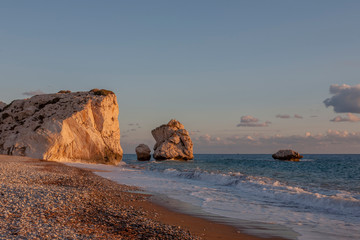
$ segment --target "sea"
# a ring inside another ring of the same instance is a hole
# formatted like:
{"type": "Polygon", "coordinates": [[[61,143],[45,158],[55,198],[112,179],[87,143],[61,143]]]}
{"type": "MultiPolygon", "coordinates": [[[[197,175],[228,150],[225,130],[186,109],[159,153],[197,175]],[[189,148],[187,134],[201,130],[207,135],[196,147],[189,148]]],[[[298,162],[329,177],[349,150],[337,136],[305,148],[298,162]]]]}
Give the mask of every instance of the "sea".
{"type": "Polygon", "coordinates": [[[282,237],[288,239],[334,240],[345,239],[360,239],[360,155],[340,154],[308,154],[298,162],[273,160],[270,154],[197,154],[192,161],[178,161],[174,160],[158,161],[153,160],[145,162],[137,161],[135,154],[125,154],[122,163],[117,166],[96,165],[71,163],[70,165],[105,170],[109,172],[96,172],[96,174],[122,184],[141,187],[145,193],[153,194],[152,201],[161,203],[174,210],[198,216],[237,227],[240,232],[264,237],[282,237]]]}

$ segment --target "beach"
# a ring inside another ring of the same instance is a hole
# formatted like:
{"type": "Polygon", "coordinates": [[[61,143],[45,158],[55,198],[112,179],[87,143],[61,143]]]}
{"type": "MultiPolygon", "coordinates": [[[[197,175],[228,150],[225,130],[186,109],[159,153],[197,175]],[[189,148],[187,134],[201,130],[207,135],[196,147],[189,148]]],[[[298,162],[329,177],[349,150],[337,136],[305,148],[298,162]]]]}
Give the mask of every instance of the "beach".
{"type": "Polygon", "coordinates": [[[94,170],[72,167],[56,162],[50,162],[31,158],[0,155],[1,174],[0,179],[0,192],[1,196],[0,207],[0,238],[13,239],[136,239],[246,239],[253,240],[262,238],[252,236],[239,232],[236,228],[185,214],[172,211],[158,204],[151,202],[148,194],[141,194],[141,189],[119,184],[94,174],[94,170]]]}
{"type": "Polygon", "coordinates": [[[323,155],[319,154],[313,155],[305,154],[303,159],[298,162],[280,161],[274,160],[270,154],[195,154],[193,161],[138,161],[135,154],[125,154],[121,163],[117,166],[97,164],[65,163],[71,166],[96,170],[96,174],[117,183],[140,188],[151,196],[149,200],[174,211],[179,212],[232,226],[244,233],[260,237],[273,237],[296,240],[303,240],[312,239],[316,240],[359,239],[359,210],[360,204],[358,178],[360,163],[360,155],[323,155]]]}

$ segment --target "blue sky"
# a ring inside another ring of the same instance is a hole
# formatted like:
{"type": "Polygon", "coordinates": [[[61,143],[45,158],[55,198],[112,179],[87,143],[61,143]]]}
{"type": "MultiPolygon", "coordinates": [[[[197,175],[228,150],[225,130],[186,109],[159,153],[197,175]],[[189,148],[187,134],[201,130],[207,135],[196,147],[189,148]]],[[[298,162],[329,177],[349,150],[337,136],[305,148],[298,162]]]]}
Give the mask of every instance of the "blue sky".
{"type": "Polygon", "coordinates": [[[111,89],[117,94],[120,110],[119,118],[122,135],[121,143],[126,153],[133,153],[137,143],[154,144],[150,130],[176,117],[191,133],[196,153],[271,153],[281,148],[292,148],[304,153],[359,153],[360,133],[357,109],[350,112],[334,112],[333,104],[350,104],[344,100],[350,90],[354,92],[353,101],[360,104],[360,92],[356,86],[360,83],[360,1],[264,1],[46,1],[0,1],[0,67],[1,77],[0,100],[9,103],[14,99],[27,98],[23,93],[35,91],[50,93],[65,89],[81,91],[97,88],[111,89]],[[326,107],[323,101],[336,95],[329,93],[330,85],[349,85],[349,91],[339,88],[339,100],[326,107]]]}

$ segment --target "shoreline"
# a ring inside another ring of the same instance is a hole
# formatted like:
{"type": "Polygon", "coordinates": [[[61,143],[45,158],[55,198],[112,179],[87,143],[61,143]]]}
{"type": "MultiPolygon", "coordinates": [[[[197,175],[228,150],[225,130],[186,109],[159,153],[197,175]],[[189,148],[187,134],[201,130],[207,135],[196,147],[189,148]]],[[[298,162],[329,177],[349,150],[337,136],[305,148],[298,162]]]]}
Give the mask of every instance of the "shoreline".
{"type": "MultiPolygon", "coordinates": [[[[231,218],[213,214],[209,213],[205,211],[200,207],[194,206],[188,203],[173,199],[165,195],[153,194],[147,199],[152,203],[166,209],[171,212],[176,213],[182,214],[206,221],[212,224],[218,224],[226,226],[231,228],[230,231],[235,232],[242,235],[241,240],[246,234],[250,239],[254,238],[259,239],[296,240],[299,235],[290,229],[283,226],[277,224],[273,224],[236,219],[231,218]]],[[[214,239],[222,238],[220,236],[214,239]]]]}
{"type": "Polygon", "coordinates": [[[2,196],[0,203],[0,237],[24,238],[43,238],[47,239],[68,238],[86,239],[90,238],[113,239],[119,238],[124,239],[200,239],[242,239],[246,240],[277,239],[282,238],[261,238],[238,232],[235,227],[210,221],[205,219],[174,211],[159,203],[155,203],[151,200],[149,195],[135,192],[140,190],[139,188],[122,185],[96,175],[93,170],[69,166],[62,163],[45,161],[23,157],[0,155],[1,174],[0,179],[0,192],[2,196]]]}
{"type": "MultiPolygon", "coordinates": [[[[244,220],[240,223],[235,225],[229,222],[227,217],[223,217],[209,214],[201,210],[197,209],[193,206],[190,210],[186,207],[178,207],[182,205],[187,204],[178,200],[172,199],[164,195],[160,195],[156,193],[151,193],[147,192],[140,187],[138,187],[139,190],[130,192],[146,196],[146,201],[140,202],[133,202],[137,205],[151,212],[155,210],[155,216],[162,222],[168,224],[180,226],[201,237],[212,240],[218,239],[261,240],[285,240],[296,239],[297,236],[292,233],[275,234],[280,231],[283,233],[284,229],[275,228],[269,229],[270,224],[257,223],[244,220]],[[274,233],[270,235],[269,230],[274,233]],[[283,235],[290,237],[279,237],[283,235]]],[[[82,166],[81,165],[72,166],[93,172],[105,173],[110,171],[103,169],[95,164],[87,165],[82,166]]],[[[116,184],[123,185],[114,181],[112,181],[116,184]]]]}
{"type": "Polygon", "coordinates": [[[234,226],[217,221],[211,220],[204,217],[186,213],[179,211],[171,209],[166,205],[163,205],[163,202],[156,202],[150,198],[147,202],[141,203],[144,208],[148,210],[155,210],[159,215],[159,220],[164,223],[174,225],[180,226],[201,237],[204,239],[213,240],[219,239],[254,240],[286,240],[288,239],[277,237],[263,236],[263,237],[250,234],[242,232],[241,230],[234,226]]]}

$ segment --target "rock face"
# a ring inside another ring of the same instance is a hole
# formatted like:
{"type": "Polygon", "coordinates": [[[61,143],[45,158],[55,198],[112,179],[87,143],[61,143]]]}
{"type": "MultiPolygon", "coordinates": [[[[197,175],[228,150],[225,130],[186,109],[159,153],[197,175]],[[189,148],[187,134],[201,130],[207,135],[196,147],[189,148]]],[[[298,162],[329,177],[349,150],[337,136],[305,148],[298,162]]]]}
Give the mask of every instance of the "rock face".
{"type": "Polygon", "coordinates": [[[292,150],[280,150],[271,156],[275,159],[281,160],[294,161],[298,161],[302,158],[304,157],[299,154],[299,153],[292,150]]]}
{"type": "Polygon", "coordinates": [[[4,110],[3,109],[7,104],[3,102],[0,101],[0,111],[4,110]]]}
{"type": "Polygon", "coordinates": [[[135,150],[137,155],[137,159],[141,161],[147,161],[151,159],[151,153],[150,155],[151,151],[150,149],[147,145],[143,144],[141,144],[137,146],[135,150]]]}
{"type": "Polygon", "coordinates": [[[189,135],[188,131],[184,129],[184,127],[181,123],[174,119],[171,119],[168,124],[161,125],[161,126],[155,129],[151,132],[153,136],[156,141],[154,148],[154,152],[153,157],[157,160],[173,159],[178,160],[188,160],[193,159],[193,144],[189,135]]]}
{"type": "Polygon", "coordinates": [[[119,111],[117,101],[115,94],[110,91],[94,89],[89,92],[70,92],[51,94],[47,94],[34,96],[28,99],[14,101],[5,107],[0,113],[0,154],[27,156],[41,159],[57,161],[74,161],[110,164],[118,164],[122,158],[122,149],[120,145],[120,134],[118,118],[119,111]]]}

